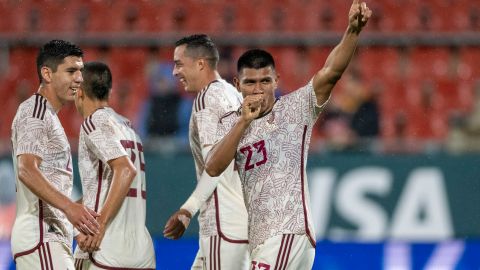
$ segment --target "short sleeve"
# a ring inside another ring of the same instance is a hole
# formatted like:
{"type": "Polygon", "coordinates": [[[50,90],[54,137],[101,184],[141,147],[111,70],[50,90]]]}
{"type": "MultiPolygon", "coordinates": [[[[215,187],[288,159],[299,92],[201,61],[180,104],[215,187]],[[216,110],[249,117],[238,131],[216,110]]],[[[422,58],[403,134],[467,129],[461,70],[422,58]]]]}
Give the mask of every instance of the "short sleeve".
{"type": "Polygon", "coordinates": [[[323,110],[328,102],[328,99],[325,103],[318,105],[316,97],[313,87],[313,78],[308,84],[286,96],[285,97],[287,105],[292,111],[301,110],[301,114],[302,120],[308,123],[312,123],[315,122],[319,115],[323,110]]]}
{"type": "Polygon", "coordinates": [[[202,97],[201,101],[202,103],[201,110],[194,112],[194,120],[198,128],[200,142],[202,146],[215,144],[214,143],[218,140],[217,131],[220,119],[224,114],[233,109],[235,109],[229,102],[226,96],[226,90],[216,85],[206,91],[202,97]]]}
{"type": "Polygon", "coordinates": [[[16,138],[17,145],[15,151],[17,156],[23,154],[32,154],[37,156],[43,159],[45,158],[44,154],[45,154],[44,150],[47,144],[48,140],[48,130],[46,120],[42,120],[38,118],[32,117],[26,117],[19,121],[16,125],[16,132],[17,140],[16,138]]]}
{"type": "Polygon", "coordinates": [[[228,133],[233,127],[236,122],[237,116],[236,112],[230,112],[226,114],[219,120],[217,127],[216,137],[217,135],[217,141],[221,140],[222,138],[228,134],[228,133]]]}
{"type": "Polygon", "coordinates": [[[106,163],[111,160],[115,159],[122,156],[126,156],[127,154],[123,145],[120,137],[115,129],[116,127],[109,120],[103,121],[96,120],[98,121],[94,121],[95,129],[91,132],[85,137],[85,142],[89,150],[93,152],[102,162],[106,163]]]}
{"type": "Polygon", "coordinates": [[[219,118],[214,109],[207,108],[194,114],[194,120],[197,126],[199,135],[199,139],[202,147],[206,145],[211,145],[217,141],[217,129],[219,118]]]}

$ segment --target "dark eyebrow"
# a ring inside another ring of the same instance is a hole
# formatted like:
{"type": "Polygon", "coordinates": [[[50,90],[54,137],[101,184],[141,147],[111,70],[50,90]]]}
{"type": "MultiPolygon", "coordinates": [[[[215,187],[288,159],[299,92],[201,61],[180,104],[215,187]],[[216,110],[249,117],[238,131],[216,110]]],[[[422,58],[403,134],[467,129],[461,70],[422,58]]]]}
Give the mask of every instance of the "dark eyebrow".
{"type": "Polygon", "coordinates": [[[268,81],[272,81],[273,79],[269,76],[265,77],[263,77],[258,79],[246,78],[242,80],[244,83],[261,82],[268,81]]]}
{"type": "Polygon", "coordinates": [[[65,70],[70,71],[75,71],[79,70],[82,71],[83,70],[83,66],[82,68],[74,67],[69,67],[65,70]]]}
{"type": "Polygon", "coordinates": [[[257,82],[257,80],[249,78],[248,78],[241,80],[245,83],[250,83],[257,82]]]}

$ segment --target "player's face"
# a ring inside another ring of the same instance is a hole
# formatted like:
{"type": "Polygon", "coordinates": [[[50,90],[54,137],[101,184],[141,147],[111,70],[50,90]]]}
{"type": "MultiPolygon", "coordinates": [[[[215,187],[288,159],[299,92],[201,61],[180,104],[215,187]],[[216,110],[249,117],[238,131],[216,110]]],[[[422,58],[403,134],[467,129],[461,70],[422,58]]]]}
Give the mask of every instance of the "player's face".
{"type": "Polygon", "coordinates": [[[51,84],[56,94],[58,100],[63,104],[69,101],[74,101],[74,95],[83,80],[81,71],[84,65],[81,57],[71,56],[67,56],[64,60],[57,68],[56,72],[51,72],[51,84]]]}
{"type": "Polygon", "coordinates": [[[198,78],[200,70],[200,65],[199,67],[198,59],[193,58],[186,55],[186,45],[182,45],[175,48],[174,55],[174,64],[173,74],[180,82],[184,86],[185,91],[190,92],[197,92],[201,90],[197,85],[198,78]]]}
{"type": "Polygon", "coordinates": [[[245,97],[249,95],[260,95],[264,98],[261,106],[260,113],[270,110],[272,108],[275,101],[275,91],[277,87],[278,83],[278,77],[274,69],[270,66],[262,68],[258,69],[250,68],[245,68],[241,70],[237,78],[234,79],[234,82],[238,90],[242,92],[243,96],[245,97]]]}

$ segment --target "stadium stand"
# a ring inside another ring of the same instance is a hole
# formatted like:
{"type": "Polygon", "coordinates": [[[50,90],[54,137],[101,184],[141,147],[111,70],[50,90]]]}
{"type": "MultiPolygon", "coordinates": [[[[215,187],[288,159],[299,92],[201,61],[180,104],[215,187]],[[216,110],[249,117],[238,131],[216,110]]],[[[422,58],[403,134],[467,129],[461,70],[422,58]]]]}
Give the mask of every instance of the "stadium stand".
{"type": "MultiPolygon", "coordinates": [[[[120,0],[116,1],[53,1],[25,0],[21,2],[0,0],[0,35],[23,37],[33,33],[79,35],[95,35],[103,40],[85,45],[85,60],[98,60],[110,63],[114,77],[113,104],[133,120],[142,121],[138,115],[149,96],[145,71],[149,59],[150,45],[125,46],[109,42],[117,33],[148,34],[205,32],[213,35],[238,33],[261,34],[265,36],[289,34],[342,33],[346,24],[345,17],[335,15],[338,11],[348,9],[348,3],[343,1],[286,0],[280,5],[274,0],[243,0],[235,1],[203,0],[169,1],[165,0],[145,1],[120,0]],[[264,13],[251,13],[252,7],[267,11],[264,13]]],[[[384,44],[360,47],[350,71],[357,72],[366,88],[375,86],[382,90],[378,93],[381,116],[381,138],[390,139],[403,132],[403,136],[425,140],[442,141],[448,136],[449,120],[453,114],[467,115],[471,111],[474,83],[480,79],[480,47],[466,44],[436,44],[417,46],[405,45],[399,40],[391,45],[384,44]]],[[[471,33],[480,29],[480,6],[478,1],[454,0],[386,0],[370,3],[376,15],[372,20],[368,31],[382,34],[403,33],[414,36],[419,33],[471,33]]],[[[278,70],[281,75],[281,86],[282,94],[299,87],[301,83],[308,80],[325,59],[331,47],[327,45],[320,46],[292,42],[292,45],[267,46],[278,60],[278,70]]],[[[0,99],[10,104],[16,104],[25,91],[32,93],[36,90],[37,79],[34,62],[36,47],[28,45],[7,49],[8,67],[0,77],[0,99]]],[[[0,139],[8,139],[10,122],[16,106],[7,106],[1,120],[0,139]]],[[[66,126],[67,134],[74,139],[77,135],[77,120],[71,120],[66,126]]],[[[159,48],[159,58],[168,62],[171,58],[172,46],[159,48]]],[[[62,119],[76,119],[74,107],[62,111],[62,119]]],[[[247,46],[243,45],[233,46],[232,60],[247,46]]],[[[338,92],[342,91],[343,85],[339,84],[338,92]]]]}

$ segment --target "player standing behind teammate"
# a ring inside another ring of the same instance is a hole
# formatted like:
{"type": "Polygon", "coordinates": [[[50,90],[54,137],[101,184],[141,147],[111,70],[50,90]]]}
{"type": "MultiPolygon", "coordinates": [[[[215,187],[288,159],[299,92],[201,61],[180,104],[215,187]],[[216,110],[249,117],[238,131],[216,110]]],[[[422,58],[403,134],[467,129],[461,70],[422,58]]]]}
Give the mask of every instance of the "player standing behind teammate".
{"type": "Polygon", "coordinates": [[[176,239],[182,236],[191,218],[200,208],[199,221],[199,243],[200,247],[193,265],[191,269],[248,269],[249,265],[247,233],[247,214],[243,198],[239,176],[232,163],[221,176],[213,178],[204,172],[205,160],[206,155],[217,138],[217,126],[222,115],[229,111],[238,109],[241,104],[242,96],[233,86],[221,78],[217,70],[217,64],[219,60],[218,50],[210,38],[205,35],[192,35],[177,41],[174,56],[175,67],[172,74],[179,79],[187,92],[198,93],[194,101],[190,120],[189,135],[190,144],[194,158],[198,183],[196,188],[183,206],[167,222],[164,232],[165,237],[176,239]]]}
{"type": "Polygon", "coordinates": [[[95,236],[87,236],[81,233],[76,238],[79,247],[75,251],[75,263],[76,269],[104,269],[108,268],[135,269],[155,269],[155,258],[151,236],[145,226],[146,214],[146,191],[144,167],[143,147],[140,138],[131,127],[129,120],[118,114],[109,106],[108,101],[112,85],[112,75],[107,65],[97,62],[90,62],[85,64],[83,72],[84,80],[75,96],[75,104],[79,112],[85,119],[80,129],[79,146],[79,169],[81,178],[83,194],[83,204],[96,210],[100,215],[97,219],[100,225],[100,233],[95,236]]]}
{"type": "Polygon", "coordinates": [[[20,104],[12,124],[12,141],[13,151],[12,155],[16,177],[16,217],[12,232],[11,244],[17,269],[73,269],[73,259],[71,250],[73,229],[72,224],[78,229],[87,233],[98,233],[98,224],[95,220],[96,213],[80,204],[72,202],[69,198],[71,194],[73,183],[73,178],[70,146],[57,114],[65,103],[73,101],[74,93],[82,81],[83,53],[81,49],[75,45],[62,40],[52,40],[44,45],[40,50],[36,60],[40,86],[37,93],[20,104]]]}
{"type": "Polygon", "coordinates": [[[372,14],[365,3],[358,4],[358,0],[354,0],[349,13],[349,25],[341,41],[329,55],[324,66],[306,86],[276,100],[274,94],[278,81],[273,58],[270,54],[262,50],[250,50],[243,54],[237,62],[238,77],[235,81],[236,86],[245,95],[241,111],[229,113],[221,119],[224,137],[213,148],[207,158],[206,172],[211,175],[218,175],[227,167],[234,157],[240,173],[249,216],[249,239],[251,255],[251,269],[312,269],[315,253],[315,238],[310,213],[308,190],[305,170],[308,150],[312,128],[320,113],[327,103],[332,89],[346,68],[356,48],[360,32],[372,14]]]}

